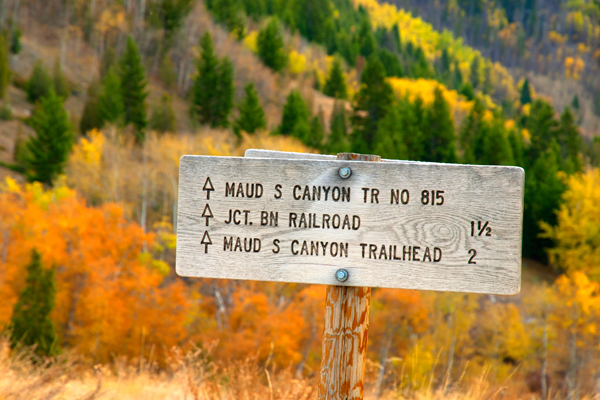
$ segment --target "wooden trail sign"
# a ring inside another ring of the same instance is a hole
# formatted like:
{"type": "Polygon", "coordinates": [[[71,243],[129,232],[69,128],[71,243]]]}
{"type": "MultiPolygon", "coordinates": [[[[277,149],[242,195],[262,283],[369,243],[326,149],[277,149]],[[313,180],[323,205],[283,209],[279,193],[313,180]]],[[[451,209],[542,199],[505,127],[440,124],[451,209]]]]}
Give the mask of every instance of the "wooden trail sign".
{"type": "Polygon", "coordinates": [[[335,160],[335,156],[298,155],[274,152],[248,151],[246,157],[254,155],[268,158],[252,158],[185,156],[181,158],[178,212],[177,273],[184,276],[275,281],[367,287],[381,287],[503,294],[516,294],[520,289],[521,248],[524,174],[522,168],[389,161],[374,163],[335,160]],[[336,272],[343,268],[350,274],[344,283],[336,280],[336,272]],[[344,178],[341,170],[344,166],[350,170],[349,176],[344,178]]]}

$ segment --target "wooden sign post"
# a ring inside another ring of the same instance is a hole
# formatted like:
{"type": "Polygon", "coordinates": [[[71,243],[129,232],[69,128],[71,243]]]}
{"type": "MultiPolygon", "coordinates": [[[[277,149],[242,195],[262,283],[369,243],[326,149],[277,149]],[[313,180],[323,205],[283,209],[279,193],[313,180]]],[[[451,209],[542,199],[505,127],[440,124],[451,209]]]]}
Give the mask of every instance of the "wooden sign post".
{"type": "MultiPolygon", "coordinates": [[[[318,400],[363,400],[369,323],[369,311],[371,296],[371,287],[360,287],[338,286],[327,286],[325,317],[325,325],[322,346],[322,353],[318,394],[318,400]]],[[[337,160],[375,161],[381,161],[380,156],[361,155],[346,153],[341,153],[337,155],[337,160]]]]}
{"type": "Polygon", "coordinates": [[[379,157],[348,154],[333,156],[248,150],[245,157],[183,156],[180,163],[176,267],[181,276],[290,282],[328,285],[326,318],[318,399],[363,399],[371,287],[379,287],[515,295],[520,289],[522,222],[524,185],[524,171],[517,167],[462,165],[385,160],[375,163],[360,160],[377,161],[379,157]]]}

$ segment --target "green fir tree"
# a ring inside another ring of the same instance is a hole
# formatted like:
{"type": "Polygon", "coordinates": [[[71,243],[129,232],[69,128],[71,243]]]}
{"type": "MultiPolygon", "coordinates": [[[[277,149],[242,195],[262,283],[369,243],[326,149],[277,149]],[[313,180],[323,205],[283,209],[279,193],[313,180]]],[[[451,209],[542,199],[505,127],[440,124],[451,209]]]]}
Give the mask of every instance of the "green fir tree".
{"type": "Polygon", "coordinates": [[[42,266],[40,254],[34,249],[32,253],[31,260],[27,267],[26,285],[15,304],[11,321],[12,332],[10,340],[12,349],[24,346],[35,346],[35,353],[40,356],[56,356],[60,352],[53,322],[49,317],[55,305],[56,291],[55,274],[54,269],[47,269],[42,266]]]}
{"type": "Polygon", "coordinates": [[[329,154],[336,154],[350,151],[350,146],[348,134],[348,118],[344,102],[335,101],[330,124],[330,133],[324,147],[324,151],[329,154]]]}
{"type": "Polygon", "coordinates": [[[9,66],[8,49],[8,45],[6,36],[4,33],[0,33],[0,99],[5,99],[7,95],[7,90],[10,83],[11,73],[9,66]]]}
{"type": "Polygon", "coordinates": [[[73,134],[67,113],[64,108],[62,98],[58,97],[52,88],[48,95],[40,99],[40,106],[36,109],[32,118],[32,125],[37,133],[29,141],[27,145],[30,155],[27,161],[27,178],[31,181],[37,181],[50,185],[63,171],[73,144],[73,134]]]}
{"type": "Polygon", "coordinates": [[[331,70],[329,75],[326,80],[324,88],[324,94],[339,99],[347,99],[347,86],[345,78],[342,69],[340,60],[336,57],[333,62],[331,70]]]}
{"type": "Polygon", "coordinates": [[[48,71],[42,62],[38,60],[35,65],[31,76],[27,83],[26,88],[27,98],[29,102],[33,103],[37,102],[41,98],[48,95],[54,84],[53,80],[48,71]]]}
{"type": "Polygon", "coordinates": [[[323,145],[323,141],[325,134],[323,123],[324,118],[321,109],[318,114],[313,117],[311,121],[310,128],[309,136],[305,139],[304,143],[308,146],[317,149],[321,149],[323,145]]]}
{"type": "Polygon", "coordinates": [[[220,61],[214,52],[214,48],[212,38],[207,31],[200,40],[201,53],[196,65],[197,75],[194,81],[193,92],[193,112],[197,117],[200,123],[209,124],[213,127],[224,127],[228,126],[228,118],[233,106],[234,87],[233,84],[233,67],[229,59],[227,58],[220,61]]]}
{"type": "Polygon", "coordinates": [[[88,89],[88,94],[80,122],[79,126],[81,134],[85,134],[92,129],[97,129],[102,128],[103,122],[100,116],[98,96],[100,88],[98,82],[93,82],[88,89]]]}
{"type": "Polygon", "coordinates": [[[392,87],[386,80],[386,74],[383,66],[377,57],[372,56],[369,59],[361,75],[361,87],[354,100],[354,106],[355,112],[353,118],[354,129],[353,136],[353,148],[354,152],[369,154],[373,152],[375,135],[379,121],[383,118],[391,107],[394,101],[394,95],[392,87]]]}
{"type": "Polygon", "coordinates": [[[423,139],[424,147],[423,161],[451,163],[457,162],[454,128],[454,124],[449,105],[445,99],[440,88],[436,87],[434,94],[434,101],[429,110],[427,117],[427,123],[423,139]]]}
{"type": "Polygon", "coordinates": [[[150,129],[163,133],[168,132],[176,132],[176,118],[174,112],[172,108],[172,101],[170,95],[164,94],[159,105],[153,109],[149,122],[150,129]]]}
{"type": "Polygon", "coordinates": [[[120,94],[123,107],[124,122],[126,125],[130,124],[134,125],[136,142],[141,143],[144,141],[145,135],[144,131],[147,125],[146,98],[148,94],[146,90],[147,83],[144,69],[138,48],[132,36],[129,36],[124,54],[121,58],[119,65],[120,94]]]}
{"type": "Polygon", "coordinates": [[[120,88],[121,88],[119,76],[116,71],[116,67],[111,67],[104,77],[102,86],[99,90],[98,99],[98,111],[102,126],[106,123],[110,123],[115,124],[119,122],[123,114],[123,105],[120,88]]]}
{"type": "Polygon", "coordinates": [[[235,120],[234,127],[234,131],[238,137],[241,137],[241,131],[244,131],[248,133],[254,133],[258,130],[262,129],[266,129],[266,118],[265,113],[260,103],[258,93],[253,83],[249,83],[244,87],[246,98],[238,105],[239,117],[235,120]]]}
{"type": "Polygon", "coordinates": [[[287,56],[284,49],[284,42],[279,23],[274,17],[264,28],[259,31],[257,40],[258,54],[259,57],[264,64],[277,72],[281,71],[287,63],[287,56]]]}
{"type": "Polygon", "coordinates": [[[282,120],[277,132],[286,135],[291,135],[303,140],[305,139],[307,130],[310,131],[309,120],[309,110],[300,92],[293,89],[287,97],[283,110],[282,120]]]}
{"type": "Polygon", "coordinates": [[[532,99],[528,80],[526,78],[521,88],[520,97],[520,101],[522,105],[529,104],[532,102],[532,99]]]}
{"type": "Polygon", "coordinates": [[[69,96],[70,92],[70,85],[62,70],[62,66],[59,57],[55,61],[53,73],[53,84],[55,92],[59,97],[65,99],[69,96]]]}

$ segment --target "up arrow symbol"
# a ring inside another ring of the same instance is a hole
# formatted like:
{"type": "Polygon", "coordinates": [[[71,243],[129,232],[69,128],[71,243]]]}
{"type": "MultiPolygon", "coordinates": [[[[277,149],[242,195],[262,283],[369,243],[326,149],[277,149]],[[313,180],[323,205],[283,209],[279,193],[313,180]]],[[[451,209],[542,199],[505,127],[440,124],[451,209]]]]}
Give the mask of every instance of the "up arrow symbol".
{"type": "Polygon", "coordinates": [[[208,203],[207,203],[201,216],[206,218],[206,226],[209,226],[209,218],[214,218],[214,216],[210,208],[208,203]]]}
{"type": "Polygon", "coordinates": [[[205,231],[205,232],[202,239],[201,244],[204,244],[205,246],[205,253],[208,253],[208,246],[213,244],[208,233],[208,231],[205,231]]]}
{"type": "Polygon", "coordinates": [[[211,199],[210,198],[210,192],[215,190],[210,179],[210,177],[207,177],[207,178],[204,185],[202,190],[207,192],[207,200],[211,199]]]}

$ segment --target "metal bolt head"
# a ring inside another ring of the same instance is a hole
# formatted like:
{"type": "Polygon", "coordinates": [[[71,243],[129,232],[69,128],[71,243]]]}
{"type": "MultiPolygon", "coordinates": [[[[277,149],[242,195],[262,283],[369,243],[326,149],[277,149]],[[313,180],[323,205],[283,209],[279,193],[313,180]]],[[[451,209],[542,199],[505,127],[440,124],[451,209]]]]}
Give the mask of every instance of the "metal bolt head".
{"type": "Polygon", "coordinates": [[[339,175],[341,178],[346,179],[350,177],[352,173],[351,169],[348,167],[341,167],[339,170],[339,175]]]}
{"type": "Polygon", "coordinates": [[[340,269],[338,270],[337,270],[335,275],[337,280],[341,282],[345,282],[348,279],[349,275],[348,271],[347,271],[344,269],[340,269]]]}

